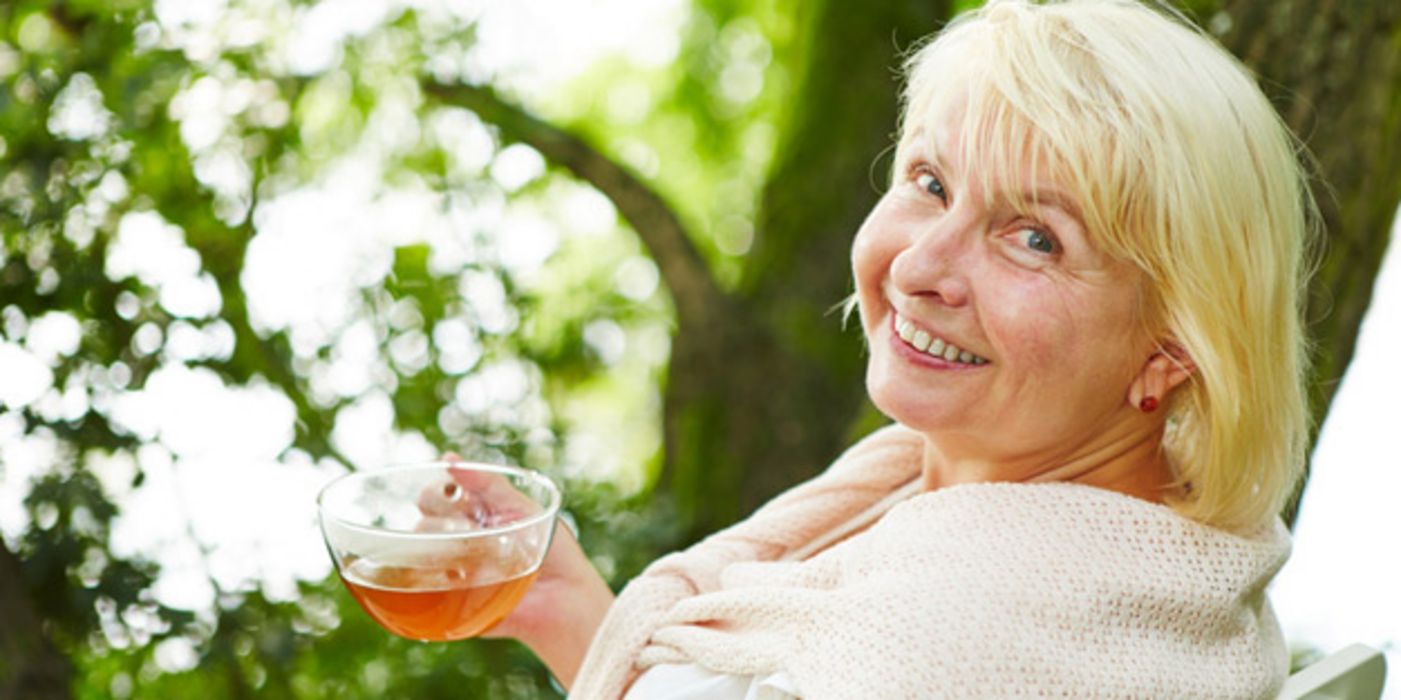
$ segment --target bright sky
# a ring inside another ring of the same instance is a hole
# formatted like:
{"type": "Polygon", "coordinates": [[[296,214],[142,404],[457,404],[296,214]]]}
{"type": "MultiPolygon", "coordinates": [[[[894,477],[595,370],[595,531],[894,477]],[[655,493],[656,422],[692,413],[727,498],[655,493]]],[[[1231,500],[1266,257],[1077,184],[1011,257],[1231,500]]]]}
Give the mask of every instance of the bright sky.
{"type": "Polygon", "coordinates": [[[1396,399],[1401,390],[1401,304],[1401,212],[1360,335],[1357,352],[1336,397],[1314,453],[1313,468],[1296,526],[1293,555],[1275,582],[1271,596],[1288,638],[1331,652],[1355,642],[1388,650],[1389,677],[1384,698],[1401,699],[1401,570],[1401,507],[1401,457],[1393,440],[1397,429],[1396,399]]]}
{"type": "MultiPolygon", "coordinates": [[[[165,338],[154,324],[137,330],[135,346],[169,361],[137,392],[107,392],[112,418],[146,443],[133,457],[114,457],[93,468],[121,510],[111,537],[115,553],[153,558],[163,567],[154,592],[167,606],[209,611],[218,588],[233,592],[258,584],[272,599],[293,599],[297,580],[321,580],[331,567],[315,523],[315,495],[322,485],[345,470],[333,462],[316,463],[291,446],[295,410],[282,394],[269,386],[228,387],[209,370],[186,368],[180,361],[228,355],[233,340],[226,324],[208,323],[222,299],[177,225],[150,211],[125,214],[110,251],[107,274],[115,279],[135,277],[158,292],[159,304],[177,320],[165,338]],[[146,478],[139,488],[130,485],[139,465],[146,478]]],[[[538,153],[518,146],[497,151],[480,123],[448,113],[420,126],[391,95],[380,102],[364,145],[330,167],[318,181],[260,203],[242,278],[255,325],[289,331],[295,348],[307,352],[332,341],[331,364],[312,375],[313,393],[360,397],[338,414],[332,441],[359,467],[435,458],[442,448],[391,429],[392,407],[383,391],[364,391],[391,360],[378,355],[375,331],[362,321],[346,325],[360,286],[384,277],[397,245],[429,243],[435,270],[456,269],[484,254],[523,278],[542,265],[564,235],[610,236],[618,225],[610,202],[590,189],[565,183],[551,189],[551,212],[534,211],[489,198],[447,206],[423,185],[383,186],[382,158],[402,135],[424,128],[450,146],[462,167],[483,167],[503,190],[512,192],[545,172],[538,153]],[[462,231],[491,231],[488,254],[462,231]]],[[[601,56],[618,53],[642,68],[673,59],[686,6],[682,0],[605,0],[585,5],[567,0],[497,3],[473,0],[402,0],[424,12],[480,17],[472,68],[516,86],[522,95],[538,94],[574,76],[601,56]]],[[[314,73],[334,61],[345,38],[371,30],[392,5],[378,0],[327,0],[287,18],[271,0],[160,0],[156,6],[163,25],[195,60],[207,59],[210,47],[267,40],[283,24],[291,35],[278,59],[292,71],[314,73]]],[[[266,86],[228,80],[215,70],[171,102],[201,180],[234,206],[246,198],[249,173],[223,136],[233,115],[274,123],[287,119],[286,105],[259,103],[266,86]]],[[[33,319],[5,316],[0,344],[0,408],[39,407],[48,414],[87,411],[85,392],[50,390],[52,365],[77,351],[79,325],[69,314],[52,313],[33,319]]],[[[458,386],[460,409],[470,412],[520,401],[531,385],[526,369],[509,361],[478,367],[482,353],[470,328],[449,321],[418,342],[438,344],[445,371],[477,370],[458,386]]],[[[13,410],[0,413],[0,531],[12,539],[29,524],[22,502],[29,482],[55,460],[52,440],[22,436],[23,423],[13,410]]],[[[66,89],[50,129],[74,140],[99,138],[112,123],[91,81],[82,76],[66,89]]],[[[482,330],[509,331],[518,321],[494,275],[467,273],[461,284],[482,330]]],[[[617,275],[620,294],[645,300],[659,287],[655,265],[641,258],[624,261],[617,275]]],[[[610,322],[586,328],[587,341],[614,359],[632,339],[610,322]]],[[[182,640],[170,640],[156,657],[167,670],[185,669],[196,660],[182,640]]],[[[597,456],[616,440],[582,441],[571,450],[597,456]]],[[[643,350],[658,362],[667,340],[642,337],[643,350]]],[[[102,185],[113,202],[130,194],[119,177],[102,185]]],[[[118,309],[133,314],[138,300],[119,299],[118,309]]],[[[413,361],[412,342],[393,361],[413,361]]]]}
{"type": "MultiPolygon", "coordinates": [[[[148,443],[135,455],[147,477],[140,489],[129,486],[137,464],[115,458],[94,469],[122,508],[112,540],[116,552],[152,556],[164,566],[155,592],[166,604],[200,611],[213,603],[211,579],[230,591],[258,582],[273,597],[292,598],[296,579],[322,579],[331,567],[315,527],[314,496],[341,468],[291,450],[293,408],[281,394],[265,385],[231,389],[209,371],[185,369],[177,364],[151,376],[144,390],[114,399],[113,416],[148,443]]],[[[388,360],[377,355],[373,328],[354,325],[340,333],[359,281],[381,277],[396,246],[420,241],[432,245],[435,266],[451,269],[481,252],[453,232],[473,227],[497,232],[501,261],[518,272],[538,267],[563,235],[596,235],[613,225],[611,206],[589,190],[566,195],[557,218],[487,202],[443,212],[426,188],[405,187],[381,193],[375,143],[332,167],[320,181],[261,204],[256,216],[259,234],[249,249],[244,281],[254,320],[265,328],[288,328],[297,347],[312,348],[335,337],[331,365],[313,378],[314,389],[331,395],[358,396],[388,360]]],[[[1401,558],[1392,555],[1401,529],[1401,461],[1384,437],[1393,427],[1401,374],[1401,253],[1392,246],[1351,367],[1321,438],[1297,533],[1295,554],[1274,588],[1275,605],[1290,639],[1331,651],[1357,640],[1381,647],[1401,640],[1401,558]]],[[[675,55],[686,0],[534,0],[518,4],[476,0],[403,0],[425,11],[482,15],[473,69],[508,79],[526,94],[542,94],[604,55],[623,54],[640,67],[665,63],[675,55]]],[[[159,291],[162,305],[181,321],[163,339],[155,326],[137,332],[138,342],[178,360],[227,354],[232,340],[226,325],[195,325],[216,313],[221,299],[176,225],[147,211],[123,218],[107,272],[115,278],[135,276],[159,291]]],[[[205,79],[174,104],[201,177],[234,207],[246,193],[247,172],[219,141],[228,115],[256,107],[264,121],[286,120],[285,106],[254,107],[261,86],[205,79]]],[[[23,321],[4,319],[6,335],[24,342],[0,342],[0,405],[11,408],[33,404],[57,412],[87,410],[81,392],[48,391],[50,365],[77,350],[78,323],[63,313],[23,321]]],[[[312,72],[332,62],[344,37],[369,31],[387,12],[379,0],[327,0],[285,21],[294,29],[283,60],[296,71],[312,72]]],[[[334,439],[338,448],[361,466],[430,458],[439,450],[418,436],[393,433],[388,397],[372,390],[341,413],[334,439]]],[[[161,0],[162,23],[179,28],[192,47],[253,40],[267,32],[269,20],[255,20],[266,1],[161,0]]],[[[12,537],[27,525],[21,502],[28,482],[51,460],[52,445],[19,436],[23,426],[13,412],[0,412],[0,532],[12,537]]],[[[495,153],[479,124],[448,117],[424,126],[484,167],[508,192],[541,174],[537,155],[525,148],[495,153]]],[[[83,139],[104,130],[107,117],[81,83],[51,127],[83,139]]],[[[481,370],[466,394],[512,400],[530,378],[505,363],[481,370]]],[[[480,314],[505,328],[516,322],[491,279],[463,280],[480,314]]],[[[445,324],[429,341],[453,352],[446,360],[466,370],[481,359],[468,329],[445,324]]],[[[655,266],[636,259],[619,270],[623,294],[645,299],[657,285],[655,266]]],[[[614,324],[589,329],[592,344],[615,356],[628,341],[614,324]]],[[[385,138],[419,127],[391,108],[381,115],[385,138]]],[[[193,657],[177,649],[163,656],[167,668],[180,668],[193,657]]],[[[126,194],[120,180],[107,184],[115,201],[126,194]]],[[[1401,681],[1392,682],[1387,697],[1401,700],[1401,681]]],[[[1401,669],[1401,658],[1393,652],[1390,668],[1401,669]]],[[[663,337],[651,352],[666,351],[663,337]]]]}

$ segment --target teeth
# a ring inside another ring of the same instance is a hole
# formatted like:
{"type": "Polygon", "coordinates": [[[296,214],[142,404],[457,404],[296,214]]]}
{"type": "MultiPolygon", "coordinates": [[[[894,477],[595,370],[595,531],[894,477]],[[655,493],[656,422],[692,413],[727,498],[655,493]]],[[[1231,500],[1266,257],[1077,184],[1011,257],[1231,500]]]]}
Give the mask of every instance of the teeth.
{"type": "Polygon", "coordinates": [[[900,338],[916,349],[932,356],[939,357],[947,361],[965,364],[979,365],[988,364],[988,359],[976,355],[942,339],[931,336],[927,331],[915,327],[913,323],[897,314],[895,321],[895,329],[900,338]]]}
{"type": "Polygon", "coordinates": [[[913,339],[909,341],[915,348],[923,352],[927,349],[932,339],[928,333],[922,330],[919,330],[914,333],[913,339]]]}

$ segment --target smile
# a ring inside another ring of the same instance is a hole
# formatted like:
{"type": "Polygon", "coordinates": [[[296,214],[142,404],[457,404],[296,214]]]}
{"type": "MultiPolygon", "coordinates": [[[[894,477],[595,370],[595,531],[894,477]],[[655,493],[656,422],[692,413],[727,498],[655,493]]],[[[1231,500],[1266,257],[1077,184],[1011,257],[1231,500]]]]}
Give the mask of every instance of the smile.
{"type": "Polygon", "coordinates": [[[910,321],[897,313],[894,322],[896,332],[900,338],[917,351],[950,362],[971,365],[981,365],[989,363],[987,359],[962,349],[950,342],[932,335],[926,331],[917,327],[910,321]]]}

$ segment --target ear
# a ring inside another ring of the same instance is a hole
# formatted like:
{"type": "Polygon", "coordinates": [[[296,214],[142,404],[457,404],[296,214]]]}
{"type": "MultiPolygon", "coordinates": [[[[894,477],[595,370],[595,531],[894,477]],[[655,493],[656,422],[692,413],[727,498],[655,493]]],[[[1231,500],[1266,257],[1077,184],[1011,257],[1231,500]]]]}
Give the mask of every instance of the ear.
{"type": "Polygon", "coordinates": [[[1147,360],[1140,372],[1131,384],[1128,398],[1130,405],[1137,409],[1143,398],[1151,396],[1162,402],[1171,391],[1184,382],[1196,371],[1196,367],[1183,347],[1173,342],[1166,342],[1159,346],[1147,360]]]}

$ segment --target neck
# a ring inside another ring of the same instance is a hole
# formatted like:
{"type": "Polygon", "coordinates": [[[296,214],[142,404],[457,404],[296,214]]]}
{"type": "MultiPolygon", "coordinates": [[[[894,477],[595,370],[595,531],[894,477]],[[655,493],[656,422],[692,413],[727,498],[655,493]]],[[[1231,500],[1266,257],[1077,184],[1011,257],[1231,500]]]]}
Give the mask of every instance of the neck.
{"type": "Polygon", "coordinates": [[[1164,425],[1160,421],[1147,425],[1130,425],[1103,433],[1090,444],[1080,444],[1062,452],[1030,451],[1024,454],[1010,453],[1004,450],[982,449],[948,437],[926,434],[923,473],[924,487],[929,490],[962,483],[1005,482],[1066,482],[1083,484],[1114,491],[1152,502],[1161,502],[1173,492],[1174,475],[1161,450],[1164,425]]]}

